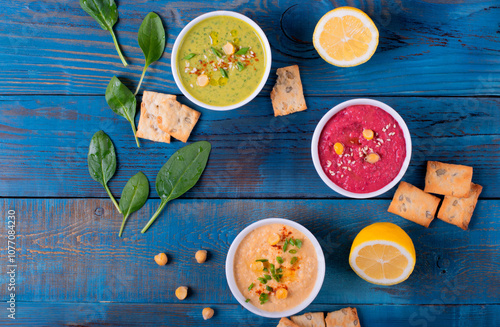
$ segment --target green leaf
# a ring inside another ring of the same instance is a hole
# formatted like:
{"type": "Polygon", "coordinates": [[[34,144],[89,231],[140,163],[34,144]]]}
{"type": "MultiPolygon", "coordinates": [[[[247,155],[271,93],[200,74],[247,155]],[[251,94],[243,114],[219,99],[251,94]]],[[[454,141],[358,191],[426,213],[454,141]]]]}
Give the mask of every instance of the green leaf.
{"type": "Polygon", "coordinates": [[[258,262],[266,262],[269,260],[267,259],[258,259],[254,261],[258,262]]]}
{"type": "Polygon", "coordinates": [[[276,261],[280,264],[282,264],[284,261],[282,257],[278,256],[277,258],[276,256],[276,261]]]}
{"type": "Polygon", "coordinates": [[[115,35],[113,31],[113,27],[116,23],[118,19],[118,13],[116,4],[114,0],[80,0],[80,4],[81,8],[97,21],[101,27],[101,28],[110,32],[114,42],[117,51],[122,62],[124,66],[128,65],[120,49],[115,35]]]}
{"type": "Polygon", "coordinates": [[[189,190],[196,184],[203,172],[206,166],[211,149],[210,143],[205,141],[199,141],[184,147],[175,152],[164,165],[160,170],[156,179],[156,190],[161,199],[160,206],[148,223],[140,233],[145,233],[161,212],[166,204],[170,201],[179,197],[189,190]]]}
{"type": "Polygon", "coordinates": [[[292,257],[291,262],[289,262],[293,265],[298,259],[297,257],[292,257]]]}
{"type": "Polygon", "coordinates": [[[150,12],[144,19],[140,27],[138,34],[138,43],[145,57],[145,64],[140,81],[135,94],[137,94],[142,83],[146,71],[150,64],[160,59],[165,49],[165,30],[159,16],[155,12],[150,12]]]}
{"type": "Polygon", "coordinates": [[[294,254],[298,253],[297,252],[297,250],[293,249],[289,251],[289,253],[294,254]]]}
{"type": "Polygon", "coordinates": [[[113,76],[110,81],[107,87],[105,95],[106,100],[110,108],[117,114],[123,117],[129,121],[131,125],[136,142],[137,146],[140,147],[138,139],[136,135],[135,119],[137,103],[134,94],[115,76],[113,76]]]}
{"type": "Polygon", "coordinates": [[[250,299],[246,299],[245,301],[246,303],[250,302],[250,299]]]}
{"type": "Polygon", "coordinates": [[[270,275],[266,274],[264,274],[264,278],[267,280],[271,280],[272,278],[270,275]]]}
{"type": "Polygon", "coordinates": [[[290,238],[289,243],[294,246],[296,245],[294,239],[292,238],[290,238]]]}
{"type": "Polygon", "coordinates": [[[117,209],[121,214],[121,211],[116,201],[108,188],[107,183],[113,176],[116,170],[116,155],[114,146],[109,136],[102,131],[98,131],[94,135],[91,140],[89,147],[88,158],[88,163],[89,173],[92,178],[103,186],[117,209]]]}
{"type": "Polygon", "coordinates": [[[266,293],[261,293],[259,297],[260,304],[262,305],[266,303],[269,299],[269,295],[266,293]]]}
{"type": "Polygon", "coordinates": [[[286,252],[288,245],[288,241],[286,238],[283,246],[283,252],[286,252]]]}
{"type": "Polygon", "coordinates": [[[242,63],[241,62],[237,62],[236,64],[239,71],[240,71],[244,70],[246,66],[242,63]]]}
{"type": "Polygon", "coordinates": [[[250,47],[245,47],[240,49],[234,54],[239,55],[244,55],[248,52],[249,48],[250,47]]]}
{"type": "Polygon", "coordinates": [[[295,240],[295,242],[296,246],[300,249],[302,245],[302,241],[300,240],[295,240]]]}
{"type": "Polygon", "coordinates": [[[222,56],[221,52],[220,52],[216,49],[213,47],[211,47],[211,50],[215,56],[216,55],[218,58],[222,58],[222,56]]]}
{"type": "Polygon", "coordinates": [[[266,284],[267,283],[267,279],[262,277],[258,277],[257,280],[259,280],[262,284],[266,284]]]}
{"type": "Polygon", "coordinates": [[[226,70],[221,67],[220,70],[222,77],[227,78],[228,78],[228,74],[227,74],[226,70]]]}
{"type": "Polygon", "coordinates": [[[138,210],[143,207],[148,198],[149,194],[149,182],[146,176],[142,172],[138,172],[138,173],[129,179],[122,192],[119,204],[120,209],[122,212],[124,217],[122,223],[119,234],[119,237],[121,237],[127,220],[130,214],[138,210]]]}
{"type": "Polygon", "coordinates": [[[266,285],[266,290],[270,292],[274,291],[273,290],[273,288],[268,285],[266,285]]]}
{"type": "Polygon", "coordinates": [[[182,59],[184,60],[188,60],[196,56],[196,55],[195,53],[191,53],[187,55],[182,59]]]}
{"type": "Polygon", "coordinates": [[[252,282],[248,288],[249,292],[252,288],[253,289],[254,286],[254,282],[253,284],[252,282]]]}

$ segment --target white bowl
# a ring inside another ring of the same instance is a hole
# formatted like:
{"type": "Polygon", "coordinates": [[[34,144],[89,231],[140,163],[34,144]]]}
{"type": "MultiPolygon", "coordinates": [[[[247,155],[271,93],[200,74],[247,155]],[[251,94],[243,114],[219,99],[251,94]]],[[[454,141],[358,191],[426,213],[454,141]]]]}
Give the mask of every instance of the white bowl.
{"type": "Polygon", "coordinates": [[[324,280],[325,272],[325,260],[323,252],[319,243],[311,232],[301,225],[291,220],[279,218],[268,218],[256,222],[248,226],[239,233],[231,245],[226,258],[226,265],[225,269],[227,282],[232,293],[238,302],[245,308],[253,313],[264,317],[273,318],[279,318],[293,315],[303,310],[315,299],[321,288],[324,280]],[[312,243],[316,251],[318,263],[318,271],[316,281],[313,289],[308,297],[300,304],[286,311],[272,312],[261,310],[250,303],[246,303],[245,298],[237,287],[234,275],[234,258],[236,250],[243,239],[252,231],[259,227],[270,224],[281,224],[293,227],[305,235],[312,243]]]}
{"type": "Polygon", "coordinates": [[[246,104],[258,95],[264,86],[268,78],[270,72],[272,60],[271,53],[271,49],[267,37],[261,28],[251,19],[241,14],[230,11],[213,11],[197,17],[184,27],[176,39],[172,50],[171,61],[171,68],[174,79],[178,87],[184,95],[192,102],[201,107],[213,110],[220,111],[230,110],[238,108],[246,104]],[[184,37],[191,28],[198,23],[213,16],[228,16],[237,18],[249,24],[258,34],[263,43],[266,61],[264,74],[260,83],[252,94],[245,99],[235,104],[224,106],[215,106],[204,103],[192,96],[183,85],[179,77],[176,60],[178,55],[178,51],[184,37]]]}
{"type": "Polygon", "coordinates": [[[398,183],[404,175],[409,165],[412,151],[412,146],[410,133],[406,124],[400,115],[391,107],[386,104],[376,100],[360,98],[346,101],[339,104],[326,113],[317,125],[313,135],[311,147],[313,163],[317,172],[325,184],[338,193],[347,197],[360,199],[365,198],[371,198],[382,194],[388,191],[398,183]],[[345,190],[330,180],[321,167],[318,151],[319,138],[324,127],[329,120],[336,114],[342,110],[353,105],[369,105],[378,107],[388,113],[397,121],[403,132],[406,145],[406,156],[398,175],[388,184],[377,191],[366,193],[356,193],[345,190]]]}

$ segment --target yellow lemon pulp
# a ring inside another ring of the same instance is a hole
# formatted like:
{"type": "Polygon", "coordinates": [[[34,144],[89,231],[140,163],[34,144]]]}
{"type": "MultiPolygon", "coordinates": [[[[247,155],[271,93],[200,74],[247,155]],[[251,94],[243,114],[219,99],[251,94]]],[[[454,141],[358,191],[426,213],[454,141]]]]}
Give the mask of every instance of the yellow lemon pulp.
{"type": "Polygon", "coordinates": [[[353,270],[362,278],[371,283],[382,285],[391,285],[399,283],[407,279],[413,271],[416,259],[415,250],[412,242],[410,238],[401,228],[394,224],[390,223],[375,223],[361,230],[355,239],[351,248],[349,262],[353,270]]]}
{"type": "Polygon", "coordinates": [[[333,65],[344,67],[355,66],[363,63],[370,59],[377,47],[379,34],[377,28],[373,22],[365,13],[358,9],[350,7],[340,7],[329,12],[322,17],[316,26],[313,36],[313,42],[316,49],[322,58],[333,65]]]}

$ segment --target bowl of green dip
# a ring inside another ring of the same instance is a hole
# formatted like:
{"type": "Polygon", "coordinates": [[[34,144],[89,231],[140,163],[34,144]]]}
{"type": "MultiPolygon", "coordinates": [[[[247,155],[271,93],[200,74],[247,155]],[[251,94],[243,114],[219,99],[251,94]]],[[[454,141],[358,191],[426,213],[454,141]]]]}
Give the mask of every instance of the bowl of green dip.
{"type": "Polygon", "coordinates": [[[214,11],[200,16],[196,18],[183,28],[176,40],[172,49],[171,65],[173,76],[177,85],[181,91],[190,101],[204,108],[221,111],[239,108],[249,102],[261,91],[267,80],[271,67],[271,49],[266,36],[262,30],[254,21],[239,13],[228,11],[214,11]]]}

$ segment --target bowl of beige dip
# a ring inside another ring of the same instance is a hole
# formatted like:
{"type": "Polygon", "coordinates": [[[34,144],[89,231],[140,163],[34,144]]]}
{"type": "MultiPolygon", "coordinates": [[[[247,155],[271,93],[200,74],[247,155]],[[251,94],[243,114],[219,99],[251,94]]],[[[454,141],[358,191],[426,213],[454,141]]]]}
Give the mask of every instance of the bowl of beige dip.
{"type": "Polygon", "coordinates": [[[233,295],[240,304],[251,312],[264,317],[277,318],[294,315],[307,307],[315,298],[319,292],[323,283],[325,272],[325,259],[320,245],[312,233],[300,224],[290,220],[279,218],[271,218],[261,220],[250,225],[239,233],[229,249],[226,260],[226,276],[228,284],[233,295]]]}

